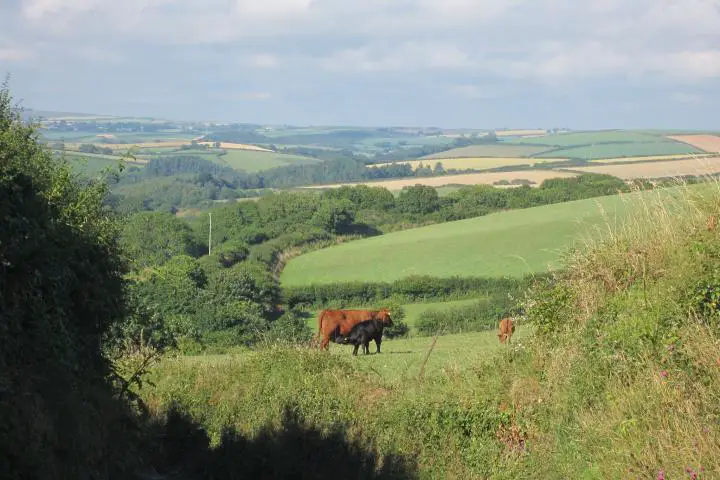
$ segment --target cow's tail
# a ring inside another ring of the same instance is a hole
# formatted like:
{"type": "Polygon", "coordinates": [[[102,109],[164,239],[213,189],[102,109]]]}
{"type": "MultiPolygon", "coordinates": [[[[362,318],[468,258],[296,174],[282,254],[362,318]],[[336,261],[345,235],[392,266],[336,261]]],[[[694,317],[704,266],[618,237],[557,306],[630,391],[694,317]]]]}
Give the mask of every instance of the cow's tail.
{"type": "Polygon", "coordinates": [[[318,334],[319,336],[322,330],[323,320],[326,313],[326,310],[322,310],[319,315],[318,318],[318,334]]]}
{"type": "Polygon", "coordinates": [[[326,313],[326,310],[322,310],[319,315],[318,318],[318,329],[317,333],[315,337],[315,341],[318,345],[321,341],[322,337],[322,332],[323,320],[326,313]]]}

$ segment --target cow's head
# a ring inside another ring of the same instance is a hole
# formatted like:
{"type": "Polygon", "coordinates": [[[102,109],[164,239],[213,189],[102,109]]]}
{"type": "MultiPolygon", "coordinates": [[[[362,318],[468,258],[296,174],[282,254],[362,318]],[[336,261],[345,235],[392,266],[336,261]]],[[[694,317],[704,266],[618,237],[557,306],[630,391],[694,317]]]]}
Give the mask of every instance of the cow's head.
{"type": "Polygon", "coordinates": [[[389,310],[387,308],[383,308],[377,312],[376,317],[378,319],[387,325],[393,325],[389,310]]]}

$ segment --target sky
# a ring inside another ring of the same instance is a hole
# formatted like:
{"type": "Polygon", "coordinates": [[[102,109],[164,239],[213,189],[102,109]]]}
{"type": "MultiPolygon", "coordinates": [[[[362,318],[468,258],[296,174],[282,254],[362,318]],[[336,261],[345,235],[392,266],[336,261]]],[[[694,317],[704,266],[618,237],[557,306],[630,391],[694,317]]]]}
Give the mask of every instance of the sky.
{"type": "Polygon", "coordinates": [[[0,0],[0,75],[10,74],[11,92],[25,107],[44,110],[162,117],[170,119],[311,125],[434,126],[449,128],[645,128],[720,129],[720,0],[136,0],[0,0]]]}

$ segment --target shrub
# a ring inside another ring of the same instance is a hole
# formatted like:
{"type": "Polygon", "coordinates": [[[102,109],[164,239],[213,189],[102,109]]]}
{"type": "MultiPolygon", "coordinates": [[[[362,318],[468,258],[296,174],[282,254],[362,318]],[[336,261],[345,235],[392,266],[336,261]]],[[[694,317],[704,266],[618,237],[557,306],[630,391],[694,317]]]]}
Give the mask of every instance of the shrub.
{"type": "Polygon", "coordinates": [[[456,307],[444,311],[430,310],[422,312],[416,324],[417,331],[421,335],[429,335],[459,333],[481,331],[496,328],[499,320],[508,314],[513,305],[512,300],[500,294],[496,294],[488,298],[480,300],[472,305],[456,307]]]}
{"type": "Polygon", "coordinates": [[[289,310],[272,323],[266,337],[271,342],[277,342],[293,344],[306,344],[313,338],[313,332],[306,322],[306,318],[301,311],[294,310],[289,310]]]}
{"type": "MultiPolygon", "coordinates": [[[[324,308],[331,304],[336,306],[381,304],[391,298],[410,302],[434,299],[444,299],[483,295],[501,292],[505,294],[519,291],[529,284],[531,277],[521,279],[505,278],[461,277],[442,278],[427,276],[410,276],[391,282],[353,282],[286,287],[283,291],[284,301],[291,307],[300,304],[311,305],[316,308],[324,308]]],[[[535,279],[543,276],[535,275],[535,279]]]]}

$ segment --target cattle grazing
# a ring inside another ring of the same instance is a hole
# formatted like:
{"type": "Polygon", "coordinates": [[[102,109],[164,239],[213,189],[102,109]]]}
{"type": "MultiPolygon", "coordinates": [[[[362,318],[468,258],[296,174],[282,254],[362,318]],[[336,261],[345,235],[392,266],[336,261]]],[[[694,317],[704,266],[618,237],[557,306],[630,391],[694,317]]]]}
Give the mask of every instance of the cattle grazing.
{"type": "Polygon", "coordinates": [[[375,341],[377,349],[376,353],[380,353],[380,348],[384,326],[392,325],[391,320],[388,324],[378,319],[374,319],[361,322],[354,326],[350,332],[346,337],[337,337],[336,342],[344,344],[350,344],[354,345],[353,355],[356,356],[360,345],[363,345],[363,351],[365,355],[369,354],[369,343],[372,339],[375,341]]]}
{"type": "Polygon", "coordinates": [[[515,326],[511,318],[508,317],[501,320],[499,326],[499,331],[498,336],[501,344],[507,341],[509,343],[515,329],[515,326]]]}
{"type": "MultiPolygon", "coordinates": [[[[345,342],[338,342],[339,337],[343,338],[348,336],[354,326],[362,322],[370,320],[378,320],[385,325],[392,325],[392,321],[388,309],[384,308],[379,310],[324,310],[320,312],[318,319],[318,337],[320,340],[320,350],[327,350],[331,339],[339,343],[345,342]]],[[[378,353],[380,348],[380,342],[376,339],[378,353]]]]}

